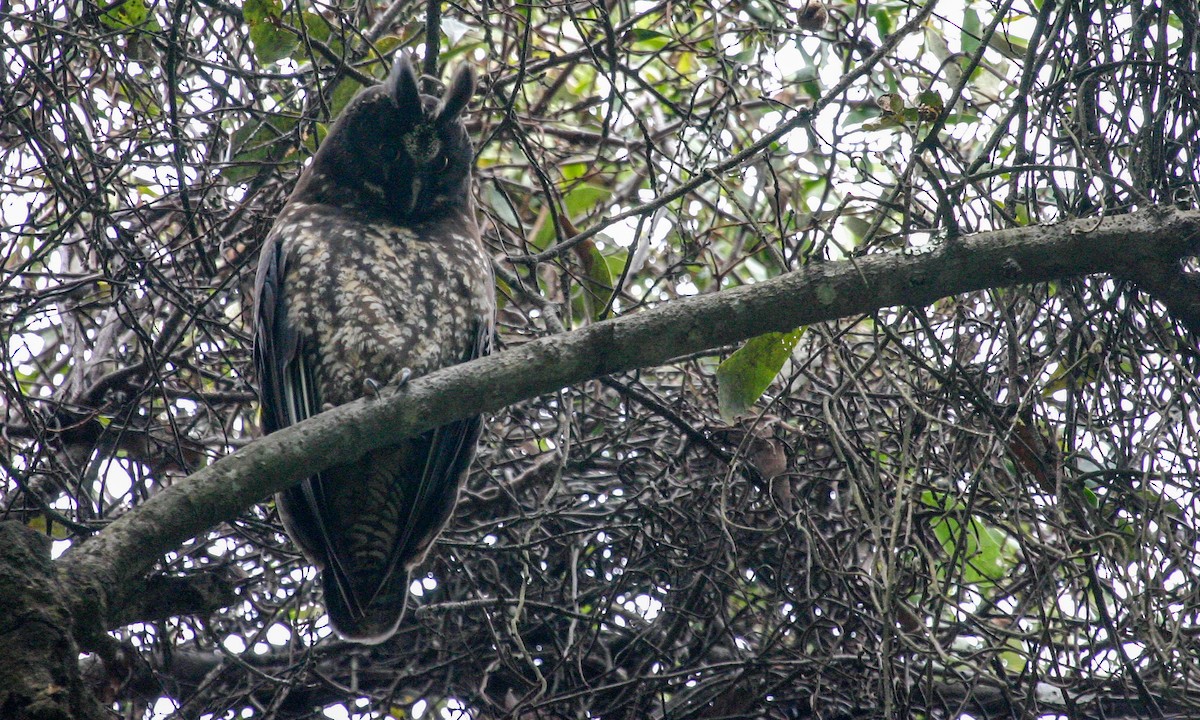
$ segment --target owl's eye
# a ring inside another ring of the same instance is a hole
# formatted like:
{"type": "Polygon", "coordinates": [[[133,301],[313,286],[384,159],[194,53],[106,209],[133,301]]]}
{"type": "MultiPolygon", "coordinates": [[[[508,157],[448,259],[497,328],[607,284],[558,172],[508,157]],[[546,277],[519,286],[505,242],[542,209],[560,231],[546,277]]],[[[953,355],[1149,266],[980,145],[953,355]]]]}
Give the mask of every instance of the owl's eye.
{"type": "Polygon", "coordinates": [[[447,168],[449,164],[449,160],[448,156],[444,155],[440,155],[434,162],[435,171],[443,171],[447,168]]]}

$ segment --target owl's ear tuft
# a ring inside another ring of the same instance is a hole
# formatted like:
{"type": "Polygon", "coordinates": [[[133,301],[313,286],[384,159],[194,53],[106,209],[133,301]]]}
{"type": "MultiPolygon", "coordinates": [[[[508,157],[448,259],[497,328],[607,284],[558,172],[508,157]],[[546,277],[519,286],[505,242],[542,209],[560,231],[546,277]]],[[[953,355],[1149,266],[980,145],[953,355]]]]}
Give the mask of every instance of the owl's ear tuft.
{"type": "Polygon", "coordinates": [[[385,83],[385,87],[388,94],[399,109],[420,112],[421,102],[418,86],[417,77],[410,58],[407,52],[400,52],[397,57],[385,83]]]}
{"type": "Polygon", "coordinates": [[[474,73],[469,65],[461,65],[449,83],[436,117],[438,123],[450,122],[455,120],[468,104],[475,90],[475,80],[474,73]]]}

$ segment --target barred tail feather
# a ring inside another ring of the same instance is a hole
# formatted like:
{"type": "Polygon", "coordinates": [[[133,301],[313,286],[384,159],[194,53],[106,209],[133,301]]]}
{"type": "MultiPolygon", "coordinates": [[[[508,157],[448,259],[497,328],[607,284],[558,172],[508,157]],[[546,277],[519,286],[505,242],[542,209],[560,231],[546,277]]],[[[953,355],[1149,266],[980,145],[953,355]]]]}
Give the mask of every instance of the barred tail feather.
{"type": "Polygon", "coordinates": [[[327,572],[322,574],[325,603],[330,621],[337,634],[349,641],[372,645],[385,642],[396,632],[405,610],[408,593],[409,575],[407,571],[401,571],[394,574],[387,584],[368,602],[361,607],[352,607],[348,604],[355,595],[352,589],[338,587],[337,573],[327,572]]]}

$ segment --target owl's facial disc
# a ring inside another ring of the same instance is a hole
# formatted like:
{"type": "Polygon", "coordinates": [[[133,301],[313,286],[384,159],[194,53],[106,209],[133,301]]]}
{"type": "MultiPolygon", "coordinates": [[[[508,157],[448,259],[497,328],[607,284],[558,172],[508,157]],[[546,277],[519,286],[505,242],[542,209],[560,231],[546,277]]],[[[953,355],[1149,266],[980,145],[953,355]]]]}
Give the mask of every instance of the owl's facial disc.
{"type": "Polygon", "coordinates": [[[404,150],[412,159],[415,164],[420,167],[431,165],[441,152],[442,144],[434,126],[428,122],[422,122],[405,134],[401,141],[404,150]]]}

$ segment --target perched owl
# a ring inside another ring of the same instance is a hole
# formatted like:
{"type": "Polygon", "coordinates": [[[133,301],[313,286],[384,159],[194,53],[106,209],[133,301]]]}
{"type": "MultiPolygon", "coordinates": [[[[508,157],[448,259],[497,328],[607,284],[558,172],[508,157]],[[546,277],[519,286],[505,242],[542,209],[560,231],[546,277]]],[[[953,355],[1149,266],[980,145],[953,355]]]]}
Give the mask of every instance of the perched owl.
{"type": "MultiPolygon", "coordinates": [[[[476,225],[471,191],[472,147],[460,117],[475,88],[472,72],[460,68],[441,100],[420,93],[411,62],[402,54],[384,84],[360,91],[333,125],[271,229],[261,252],[256,280],[256,358],[265,430],[271,433],[329,408],[374,393],[376,388],[487,354],[493,332],[495,304],[491,266],[476,225]]],[[[344,638],[365,643],[381,643],[396,631],[408,591],[410,569],[420,563],[453,510],[461,483],[474,456],[482,420],[477,416],[373,452],[356,462],[328,469],[277,495],[276,503],[289,536],[321,571],[325,601],[332,626],[344,638]]]]}

